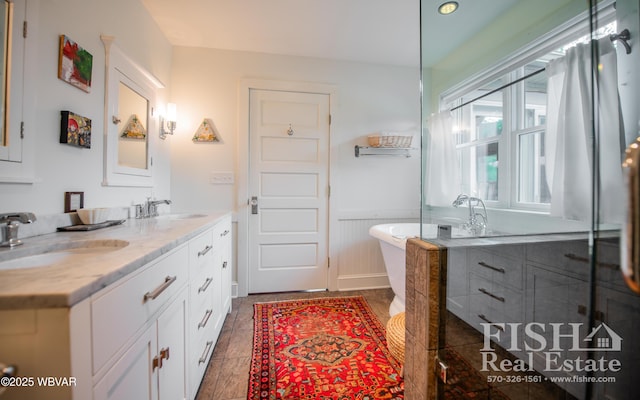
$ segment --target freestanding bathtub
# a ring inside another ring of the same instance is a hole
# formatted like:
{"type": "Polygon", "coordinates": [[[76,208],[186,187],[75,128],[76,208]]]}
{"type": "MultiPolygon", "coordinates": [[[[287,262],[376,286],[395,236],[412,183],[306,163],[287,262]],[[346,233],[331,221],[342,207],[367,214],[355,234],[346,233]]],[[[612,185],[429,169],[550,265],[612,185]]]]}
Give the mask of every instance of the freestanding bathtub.
{"type": "MultiPolygon", "coordinates": [[[[407,238],[420,237],[420,223],[392,223],[372,226],[368,233],[379,240],[382,253],[386,269],[391,286],[395,296],[389,308],[390,317],[405,310],[405,261],[406,263],[405,251],[407,238]]],[[[423,224],[423,234],[424,238],[437,238],[438,224],[423,224]]],[[[471,235],[454,228],[453,233],[453,237],[462,237],[471,235]]]]}

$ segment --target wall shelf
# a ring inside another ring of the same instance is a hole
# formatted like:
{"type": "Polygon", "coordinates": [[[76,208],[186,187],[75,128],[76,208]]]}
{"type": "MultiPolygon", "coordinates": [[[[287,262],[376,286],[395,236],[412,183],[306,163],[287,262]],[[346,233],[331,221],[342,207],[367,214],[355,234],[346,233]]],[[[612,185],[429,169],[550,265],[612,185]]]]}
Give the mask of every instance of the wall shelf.
{"type": "Polygon", "coordinates": [[[355,145],[355,157],[374,155],[379,156],[399,156],[407,158],[412,156],[410,152],[413,148],[406,148],[384,147],[373,147],[355,145]]]}

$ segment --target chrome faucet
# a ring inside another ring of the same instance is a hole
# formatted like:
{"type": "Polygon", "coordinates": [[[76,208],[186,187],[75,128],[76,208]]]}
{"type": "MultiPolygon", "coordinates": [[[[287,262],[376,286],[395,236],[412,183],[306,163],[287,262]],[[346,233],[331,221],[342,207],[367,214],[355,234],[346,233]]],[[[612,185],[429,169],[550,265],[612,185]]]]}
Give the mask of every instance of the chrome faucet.
{"type": "Polygon", "coordinates": [[[483,235],[486,231],[488,221],[486,209],[485,205],[482,199],[464,194],[459,194],[452,204],[456,208],[462,206],[465,202],[468,204],[469,212],[469,220],[461,226],[462,228],[467,230],[474,235],[483,235]],[[482,205],[483,213],[477,212],[476,213],[475,206],[482,205]]]}
{"type": "Polygon", "coordinates": [[[18,239],[18,235],[19,223],[25,224],[34,222],[36,220],[36,216],[32,213],[28,212],[15,212],[13,213],[4,213],[0,214],[0,224],[5,224],[2,228],[2,240],[0,243],[0,247],[14,247],[22,244],[22,241],[18,239]]]}
{"type": "Polygon", "coordinates": [[[171,200],[151,200],[148,197],[145,204],[140,204],[136,205],[136,219],[145,218],[149,218],[158,216],[158,212],[157,207],[161,204],[167,204],[167,205],[171,204],[171,200]]]}

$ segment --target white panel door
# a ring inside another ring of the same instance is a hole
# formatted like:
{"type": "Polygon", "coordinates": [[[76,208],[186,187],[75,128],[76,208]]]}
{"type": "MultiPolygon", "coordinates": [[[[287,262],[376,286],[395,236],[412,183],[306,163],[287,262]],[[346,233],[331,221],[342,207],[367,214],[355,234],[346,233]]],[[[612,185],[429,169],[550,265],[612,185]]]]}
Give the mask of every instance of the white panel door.
{"type": "Polygon", "coordinates": [[[249,293],[320,289],[328,288],[328,208],[329,122],[329,94],[324,94],[251,89],[249,96],[249,149],[249,193],[255,205],[249,207],[249,293]]]}

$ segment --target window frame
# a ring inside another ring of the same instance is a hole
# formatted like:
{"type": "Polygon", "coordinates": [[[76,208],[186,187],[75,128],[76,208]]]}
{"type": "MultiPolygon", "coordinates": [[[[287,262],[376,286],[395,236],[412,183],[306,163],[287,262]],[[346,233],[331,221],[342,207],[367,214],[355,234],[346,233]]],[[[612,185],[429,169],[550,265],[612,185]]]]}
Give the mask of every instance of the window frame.
{"type": "MultiPolygon", "coordinates": [[[[519,149],[520,138],[527,134],[546,130],[546,125],[536,125],[525,128],[526,108],[525,101],[525,81],[520,81],[502,90],[503,120],[503,130],[497,139],[499,164],[498,173],[498,200],[485,200],[486,205],[490,208],[549,213],[550,203],[535,203],[519,201],[520,154],[519,149]]],[[[462,99],[471,93],[499,79],[506,79],[506,83],[513,82],[524,75],[524,67],[528,64],[544,57],[566,44],[590,33],[589,12],[586,11],[548,32],[494,65],[480,71],[441,93],[439,97],[439,111],[446,111],[462,104],[462,99]]],[[[606,1],[598,6],[598,18],[603,27],[616,19],[615,1],[606,1]]],[[[457,150],[485,145],[490,142],[496,142],[495,137],[472,140],[456,146],[457,150]]]]}

